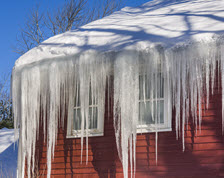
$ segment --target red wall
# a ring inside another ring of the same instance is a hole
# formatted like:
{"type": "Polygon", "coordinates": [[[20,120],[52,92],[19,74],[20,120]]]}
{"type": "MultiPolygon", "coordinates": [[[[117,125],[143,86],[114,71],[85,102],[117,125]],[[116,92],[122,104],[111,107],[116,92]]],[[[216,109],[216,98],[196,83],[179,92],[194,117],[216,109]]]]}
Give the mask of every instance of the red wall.
{"type": "MultiPolygon", "coordinates": [[[[185,130],[185,142],[186,148],[185,152],[182,152],[182,139],[176,140],[175,126],[173,121],[173,132],[165,132],[159,133],[158,150],[158,161],[157,166],[155,160],[155,134],[139,134],[137,138],[137,170],[136,177],[204,177],[224,177],[224,137],[221,132],[221,106],[221,89],[215,88],[215,94],[211,97],[208,110],[203,110],[203,119],[201,133],[199,131],[197,136],[193,126],[190,121],[185,130]]],[[[58,178],[65,177],[123,177],[122,166],[117,155],[113,124],[113,115],[105,113],[105,135],[102,137],[95,137],[89,138],[89,152],[88,156],[89,162],[85,164],[86,154],[85,144],[84,143],[83,158],[83,164],[80,163],[81,151],[80,139],[66,139],[66,132],[61,129],[60,130],[56,147],[54,160],[52,160],[52,177],[58,178]]],[[[37,149],[37,156],[40,160],[40,173],[46,175],[46,146],[43,142],[43,137],[40,138],[37,149]]]]}

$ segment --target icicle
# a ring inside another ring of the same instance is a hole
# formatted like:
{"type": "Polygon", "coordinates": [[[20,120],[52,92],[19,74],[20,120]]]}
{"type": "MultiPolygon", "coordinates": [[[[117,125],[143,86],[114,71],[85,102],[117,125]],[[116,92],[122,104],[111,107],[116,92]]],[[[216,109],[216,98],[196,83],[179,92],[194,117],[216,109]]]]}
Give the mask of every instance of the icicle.
{"type": "MultiPolygon", "coordinates": [[[[12,88],[13,106],[15,121],[15,129],[20,128],[20,135],[18,161],[18,169],[19,177],[24,177],[24,172],[25,160],[27,160],[27,173],[29,178],[34,171],[35,159],[36,139],[38,138],[40,121],[40,112],[42,116],[44,139],[47,135],[47,177],[50,177],[51,173],[51,160],[54,156],[55,145],[57,140],[58,128],[64,125],[64,118],[65,112],[68,112],[68,117],[73,118],[74,99],[77,89],[76,87],[79,81],[81,84],[81,88],[85,93],[81,92],[80,98],[86,124],[86,128],[88,127],[88,123],[92,122],[89,116],[89,97],[87,97],[89,90],[89,85],[91,80],[92,95],[94,102],[97,98],[98,114],[99,119],[104,117],[104,110],[105,96],[101,93],[105,93],[106,83],[106,79],[109,74],[110,63],[106,62],[108,58],[104,55],[98,55],[97,53],[90,51],[91,52],[86,52],[84,56],[56,59],[52,62],[45,62],[38,64],[40,65],[35,64],[21,68],[14,69],[12,77],[12,88]],[[47,127],[47,133],[45,131],[47,127]]],[[[87,140],[87,156],[88,154],[88,129],[87,129],[85,135],[87,140]]],[[[68,119],[69,126],[73,125],[73,119],[68,119]]],[[[70,136],[72,131],[68,126],[67,133],[70,136]]],[[[82,128],[82,139],[84,136],[84,125],[82,128]]]]}
{"type": "MultiPolygon", "coordinates": [[[[206,65],[205,63],[205,74],[206,88],[206,109],[208,109],[209,99],[209,62],[207,58],[205,60],[206,65]]],[[[212,72],[213,73],[213,69],[212,72]]],[[[213,76],[213,74],[211,75],[213,76]]],[[[213,77],[211,78],[213,79],[213,77]]],[[[213,82],[212,83],[213,85],[213,82]]]]}
{"type": "MultiPolygon", "coordinates": [[[[136,150],[129,147],[135,148],[137,119],[138,119],[138,110],[139,106],[138,102],[139,98],[139,94],[138,90],[139,82],[138,53],[130,52],[124,52],[119,54],[115,61],[114,68],[114,124],[115,130],[116,140],[118,151],[123,167],[124,178],[128,178],[128,150],[136,150]],[[129,142],[134,142],[132,143],[129,142]]],[[[130,156],[130,162],[133,162],[133,158],[130,156]]],[[[135,155],[135,152],[130,154],[135,155]]],[[[135,161],[135,156],[134,159],[135,161]]],[[[134,169],[135,171],[135,166],[134,169]]]]}
{"type": "Polygon", "coordinates": [[[222,134],[224,134],[224,47],[222,44],[221,47],[221,80],[222,84],[221,82],[222,90],[222,134]]]}
{"type": "MultiPolygon", "coordinates": [[[[85,52],[80,55],[46,61],[14,69],[12,75],[12,87],[13,109],[15,120],[15,130],[20,129],[19,140],[18,169],[19,177],[24,177],[24,171],[25,161],[27,161],[28,178],[32,175],[36,163],[35,156],[36,139],[38,139],[38,131],[41,124],[43,125],[44,141],[46,137],[47,147],[47,176],[50,177],[51,173],[51,160],[54,156],[55,145],[57,140],[58,128],[64,125],[65,115],[69,118],[73,118],[77,111],[74,113],[75,99],[78,103],[77,96],[80,100],[81,116],[81,155],[83,152],[83,147],[84,137],[86,137],[86,154],[88,155],[88,128],[93,122],[93,108],[90,112],[90,101],[97,104],[98,119],[103,120],[104,116],[106,87],[110,93],[109,76],[114,68],[114,124],[117,148],[120,159],[122,163],[125,178],[128,178],[128,165],[130,164],[131,170],[135,175],[136,169],[136,135],[139,116],[140,113],[139,108],[139,75],[142,75],[143,80],[142,85],[143,95],[143,100],[146,108],[147,100],[155,101],[155,105],[151,101],[151,111],[152,119],[155,123],[156,138],[155,153],[157,162],[158,136],[160,117],[158,114],[161,109],[159,102],[159,98],[158,91],[162,91],[162,74],[167,83],[166,95],[170,101],[167,113],[171,115],[171,105],[176,111],[175,122],[177,139],[182,137],[183,147],[183,151],[185,147],[184,141],[185,137],[185,124],[187,124],[189,116],[192,115],[197,135],[197,129],[201,130],[202,118],[202,101],[204,93],[206,94],[206,108],[208,107],[210,91],[213,94],[216,68],[220,66],[222,91],[224,93],[224,50],[223,44],[217,44],[213,42],[206,44],[202,42],[185,45],[181,45],[170,49],[166,49],[158,46],[141,52],[133,51],[127,51],[111,53],[100,53],[92,51],[85,52]]],[[[67,127],[67,135],[72,135],[72,127],[67,127]]],[[[68,119],[68,126],[73,125],[73,119],[68,119]]],[[[222,129],[224,130],[224,114],[223,113],[222,129]]],[[[222,93],[222,104],[224,101],[224,95],[222,93]]],[[[224,113],[224,103],[221,111],[224,113]]],[[[108,112],[110,106],[108,100],[108,112]]],[[[86,162],[89,160],[87,155],[86,162]]]]}
{"type": "Polygon", "coordinates": [[[181,64],[182,62],[181,68],[182,66],[181,71],[181,81],[182,97],[182,142],[183,152],[185,149],[185,141],[184,137],[185,127],[185,111],[186,97],[185,99],[186,95],[186,90],[185,92],[186,88],[185,84],[186,80],[186,75],[185,71],[186,73],[185,69],[186,71],[185,65],[186,67],[186,62],[185,60],[187,59],[181,57],[181,64]]]}
{"type": "MultiPolygon", "coordinates": [[[[180,72],[181,72],[180,69],[180,61],[175,61],[177,62],[176,66],[177,64],[177,70],[176,72],[178,73],[174,74],[173,73],[174,77],[176,74],[177,79],[173,81],[177,83],[176,85],[178,85],[175,88],[177,87],[176,102],[175,100],[176,103],[175,106],[176,110],[176,114],[175,118],[176,124],[176,138],[178,139],[180,135],[180,110],[181,102],[180,104],[181,92],[181,87],[180,72]]],[[[178,60],[178,58],[177,58],[174,60],[178,60]]]]}

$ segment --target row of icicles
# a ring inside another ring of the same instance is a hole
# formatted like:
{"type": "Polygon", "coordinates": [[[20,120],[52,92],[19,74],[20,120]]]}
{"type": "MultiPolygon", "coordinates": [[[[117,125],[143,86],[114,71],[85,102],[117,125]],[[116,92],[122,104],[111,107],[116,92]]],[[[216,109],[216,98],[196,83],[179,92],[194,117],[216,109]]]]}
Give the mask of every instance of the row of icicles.
{"type": "MultiPolygon", "coordinates": [[[[89,118],[89,95],[91,95],[91,99],[97,102],[98,108],[98,119],[104,119],[105,105],[105,92],[108,86],[107,82],[112,74],[113,78],[114,105],[113,109],[114,115],[114,124],[117,148],[119,156],[123,166],[124,177],[128,178],[128,170],[130,164],[131,173],[135,174],[136,168],[136,138],[139,113],[139,100],[140,88],[143,88],[143,101],[145,102],[147,94],[151,92],[156,94],[150,96],[151,99],[156,101],[159,96],[157,91],[165,90],[169,102],[168,107],[168,115],[172,116],[172,109],[175,108],[175,126],[177,139],[182,136],[183,150],[185,149],[184,132],[185,126],[188,122],[190,112],[194,120],[194,124],[196,127],[196,131],[201,129],[202,117],[202,100],[206,95],[206,102],[209,103],[210,84],[212,92],[214,87],[216,70],[218,70],[219,78],[224,79],[224,45],[213,42],[208,44],[198,43],[178,47],[167,50],[161,47],[154,48],[149,50],[140,52],[136,51],[128,51],[113,53],[98,53],[93,51],[89,51],[77,56],[57,58],[36,64],[19,67],[14,68],[12,75],[12,90],[13,108],[15,123],[15,130],[19,130],[18,176],[23,178],[25,174],[25,162],[27,162],[27,174],[30,178],[35,170],[35,165],[39,161],[35,159],[36,142],[38,138],[40,126],[40,118],[43,123],[44,139],[47,143],[47,177],[49,178],[51,174],[51,160],[54,156],[55,145],[57,140],[58,128],[65,125],[64,122],[67,118],[67,136],[71,136],[73,117],[74,99],[78,94],[80,98],[81,114],[82,123],[86,121],[86,127],[92,118],[89,118]],[[163,74],[165,85],[158,85],[157,74],[163,74]],[[142,82],[138,81],[140,75],[144,76],[142,82]],[[76,92],[78,84],[80,87],[80,92],[76,92]],[[88,92],[91,85],[91,94],[88,92]]],[[[81,123],[81,150],[83,150],[83,142],[84,138],[88,141],[88,130],[81,123]]],[[[156,127],[156,162],[157,160],[157,152],[158,134],[159,128],[156,127]]],[[[160,118],[156,113],[152,113],[152,117],[157,124],[160,118]]],[[[224,91],[224,80],[221,81],[222,89],[224,91]]],[[[88,144],[86,144],[86,153],[88,156],[88,144]]],[[[155,104],[156,110],[160,109],[159,105],[155,104]]],[[[223,95],[221,100],[224,101],[223,95]]]]}

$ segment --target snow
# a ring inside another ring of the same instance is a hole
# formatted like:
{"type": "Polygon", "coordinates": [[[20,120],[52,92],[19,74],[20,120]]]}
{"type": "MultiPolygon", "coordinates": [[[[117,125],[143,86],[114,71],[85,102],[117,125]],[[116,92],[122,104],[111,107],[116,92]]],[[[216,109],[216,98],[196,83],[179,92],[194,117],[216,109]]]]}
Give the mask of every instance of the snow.
{"type": "Polygon", "coordinates": [[[13,144],[15,143],[14,138],[14,129],[10,129],[4,128],[2,129],[0,129],[0,178],[1,176],[6,177],[16,177],[17,161],[17,152],[18,154],[17,144],[13,144]]]}
{"type": "Polygon", "coordinates": [[[78,29],[67,32],[53,37],[45,41],[40,45],[31,50],[20,58],[17,61],[15,65],[17,67],[22,65],[40,62],[42,60],[49,60],[64,56],[80,54],[89,49],[101,52],[129,50],[144,50],[159,44],[167,48],[174,46],[180,43],[186,43],[198,41],[211,41],[215,37],[222,35],[224,32],[223,21],[224,23],[224,13],[223,9],[224,5],[224,0],[154,0],[156,1],[149,2],[137,8],[133,8],[127,7],[109,16],[86,25],[78,29]]]}
{"type": "MultiPolygon", "coordinates": [[[[25,160],[27,160],[28,172],[28,177],[30,177],[38,160],[35,160],[35,155],[36,140],[38,140],[40,123],[43,123],[45,140],[47,144],[47,178],[51,173],[51,160],[54,156],[54,151],[57,138],[58,127],[66,128],[64,121],[68,116],[68,126],[72,126],[74,101],[78,96],[78,90],[80,86],[81,126],[81,152],[83,152],[83,144],[84,134],[88,143],[88,130],[83,127],[86,121],[86,128],[93,119],[89,117],[89,95],[92,101],[97,101],[99,118],[104,118],[106,85],[110,75],[114,76],[113,88],[114,94],[114,124],[117,147],[120,159],[123,167],[124,177],[128,178],[128,169],[130,164],[131,172],[135,173],[136,131],[139,112],[139,87],[144,88],[143,94],[144,100],[147,93],[154,92],[150,99],[157,101],[158,95],[156,91],[161,91],[161,85],[157,85],[157,75],[162,73],[167,83],[166,91],[171,104],[170,108],[175,108],[176,137],[182,139],[183,151],[185,151],[184,128],[191,114],[197,132],[201,127],[202,121],[201,112],[202,98],[206,97],[206,102],[209,103],[210,83],[213,92],[216,68],[221,72],[222,80],[221,85],[224,94],[224,10],[224,0],[169,0],[163,1],[159,0],[147,3],[137,8],[125,8],[101,20],[93,22],[78,29],[58,35],[47,40],[37,47],[31,50],[17,60],[12,75],[12,89],[13,107],[15,122],[15,129],[20,128],[20,137],[18,159],[18,169],[19,177],[24,177],[25,160]],[[139,86],[139,75],[143,75],[143,86],[139,86]],[[148,83],[151,87],[144,87],[148,83]],[[91,85],[91,94],[89,90],[91,85]]],[[[152,113],[152,118],[159,124],[158,113],[152,113]]],[[[156,128],[156,161],[157,159],[158,128],[156,128]]],[[[68,127],[67,135],[71,134],[72,128],[68,127]]],[[[156,101],[155,109],[160,110],[159,105],[156,101]]],[[[172,109],[168,110],[167,114],[172,115],[172,109]]],[[[86,144],[86,151],[88,151],[88,144],[86,144]]],[[[224,103],[224,95],[221,102],[224,103]]],[[[222,109],[224,114],[224,106],[222,109]]]]}

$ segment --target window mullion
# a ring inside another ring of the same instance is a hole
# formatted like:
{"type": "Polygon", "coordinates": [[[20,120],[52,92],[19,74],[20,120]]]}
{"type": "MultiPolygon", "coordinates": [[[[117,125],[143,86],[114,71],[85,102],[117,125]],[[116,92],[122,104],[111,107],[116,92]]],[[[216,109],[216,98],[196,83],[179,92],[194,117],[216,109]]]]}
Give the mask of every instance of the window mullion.
{"type": "Polygon", "coordinates": [[[170,125],[171,121],[169,121],[170,117],[168,116],[167,115],[170,105],[169,106],[170,101],[166,101],[169,99],[167,95],[168,95],[167,90],[168,90],[166,82],[168,82],[165,78],[163,74],[159,75],[158,74],[158,79],[156,83],[155,83],[158,88],[159,91],[156,90],[155,92],[159,92],[158,94],[159,98],[153,98],[154,92],[152,94],[151,90],[152,91],[154,87],[152,86],[148,88],[145,91],[143,87],[148,86],[148,79],[145,84],[144,86],[144,76],[140,75],[139,80],[139,89],[140,87],[139,94],[139,107],[140,114],[139,112],[139,123],[140,121],[140,117],[144,118],[145,122],[138,124],[137,129],[138,127],[138,132],[151,132],[155,131],[155,126],[156,124],[150,119],[152,114],[152,112],[156,112],[158,115],[160,119],[159,118],[159,123],[157,123],[157,125],[159,129],[158,131],[167,131],[171,130],[171,126],[170,125]],[[149,106],[152,105],[150,104],[154,105],[154,102],[158,102],[158,107],[156,111],[150,111],[154,108],[149,106]],[[145,98],[143,93],[141,92],[150,92],[151,94],[145,98]]]}

